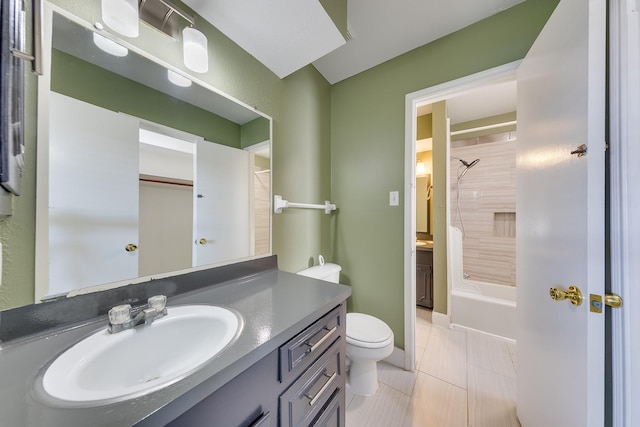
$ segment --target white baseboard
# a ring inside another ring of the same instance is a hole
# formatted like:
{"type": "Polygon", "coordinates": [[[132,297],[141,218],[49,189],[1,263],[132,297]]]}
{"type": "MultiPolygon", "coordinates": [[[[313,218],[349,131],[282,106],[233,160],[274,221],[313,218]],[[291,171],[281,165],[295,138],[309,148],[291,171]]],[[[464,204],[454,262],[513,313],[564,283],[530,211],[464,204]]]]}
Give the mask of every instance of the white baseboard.
{"type": "Polygon", "coordinates": [[[385,358],[384,361],[397,367],[403,369],[405,369],[405,354],[404,350],[397,347],[394,347],[394,349],[392,353],[389,357],[385,358]]]}
{"type": "Polygon", "coordinates": [[[470,331],[481,334],[485,335],[511,343],[516,344],[517,344],[517,340],[488,332],[460,325],[454,323],[450,325],[452,329],[456,329],[470,331]]]}
{"type": "Polygon", "coordinates": [[[450,317],[448,315],[433,311],[432,314],[432,324],[438,326],[449,328],[451,327],[450,317]]]}

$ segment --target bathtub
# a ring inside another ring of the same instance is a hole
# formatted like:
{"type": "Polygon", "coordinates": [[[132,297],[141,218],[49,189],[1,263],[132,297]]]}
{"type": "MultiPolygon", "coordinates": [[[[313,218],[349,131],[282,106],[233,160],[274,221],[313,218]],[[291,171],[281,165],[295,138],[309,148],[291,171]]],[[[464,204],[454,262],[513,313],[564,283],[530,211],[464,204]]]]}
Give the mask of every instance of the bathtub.
{"type": "Polygon", "coordinates": [[[450,301],[450,319],[452,326],[479,331],[488,334],[512,340],[516,340],[516,286],[507,286],[472,280],[464,278],[462,251],[462,233],[457,227],[450,227],[449,253],[450,301]]]}

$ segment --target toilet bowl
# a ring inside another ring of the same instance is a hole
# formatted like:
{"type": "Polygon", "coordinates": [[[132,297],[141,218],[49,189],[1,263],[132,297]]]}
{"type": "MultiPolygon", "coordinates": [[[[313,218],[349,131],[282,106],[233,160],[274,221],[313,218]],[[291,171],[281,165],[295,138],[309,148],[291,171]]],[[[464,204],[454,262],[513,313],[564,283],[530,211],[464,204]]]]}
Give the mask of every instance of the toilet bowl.
{"type": "MultiPolygon", "coordinates": [[[[347,313],[346,330],[346,355],[349,368],[347,381],[352,392],[361,395],[371,395],[375,393],[378,387],[377,374],[377,362],[391,355],[394,348],[394,338],[392,329],[383,321],[373,316],[362,313],[347,313]]],[[[319,265],[302,270],[298,274],[338,284],[341,268],[338,264],[326,263],[321,257],[319,265]]]]}

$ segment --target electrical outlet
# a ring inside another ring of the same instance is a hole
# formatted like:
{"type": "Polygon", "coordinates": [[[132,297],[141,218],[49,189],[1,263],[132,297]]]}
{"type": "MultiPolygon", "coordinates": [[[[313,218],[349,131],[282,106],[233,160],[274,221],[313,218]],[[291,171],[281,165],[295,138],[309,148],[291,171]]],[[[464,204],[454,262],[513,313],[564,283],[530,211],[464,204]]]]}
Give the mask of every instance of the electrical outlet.
{"type": "Polygon", "coordinates": [[[391,191],[389,194],[389,205],[392,206],[399,206],[399,191],[391,191]]]}

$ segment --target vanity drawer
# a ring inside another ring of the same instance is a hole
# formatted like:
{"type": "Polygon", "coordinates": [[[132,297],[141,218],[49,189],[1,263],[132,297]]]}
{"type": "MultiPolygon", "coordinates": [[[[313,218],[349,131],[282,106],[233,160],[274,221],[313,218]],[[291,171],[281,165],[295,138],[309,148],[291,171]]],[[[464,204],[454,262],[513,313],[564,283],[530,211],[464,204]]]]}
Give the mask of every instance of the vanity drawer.
{"type": "Polygon", "coordinates": [[[279,349],[279,380],[283,382],[292,375],[301,373],[320,355],[328,348],[340,337],[345,335],[345,329],[346,311],[343,304],[335,308],[309,327],[303,331],[279,349]]]}
{"type": "Polygon", "coordinates": [[[308,426],[327,404],[334,394],[342,389],[344,385],[344,366],[342,362],[344,347],[340,342],[336,342],[316,362],[281,395],[279,399],[281,427],[308,426]]]}
{"type": "Polygon", "coordinates": [[[313,427],[345,427],[344,421],[345,419],[345,394],[344,389],[340,389],[335,391],[333,396],[311,425],[313,427]]]}

